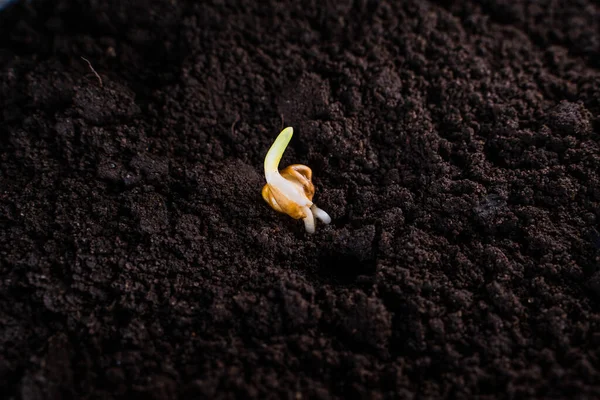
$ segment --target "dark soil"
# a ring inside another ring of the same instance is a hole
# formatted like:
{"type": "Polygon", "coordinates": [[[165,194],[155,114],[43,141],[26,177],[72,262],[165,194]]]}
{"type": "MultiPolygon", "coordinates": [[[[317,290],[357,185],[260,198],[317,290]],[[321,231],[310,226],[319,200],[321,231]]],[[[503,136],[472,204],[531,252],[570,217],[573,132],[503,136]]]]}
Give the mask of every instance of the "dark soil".
{"type": "Polygon", "coordinates": [[[0,14],[0,392],[9,399],[342,398],[600,398],[600,4],[596,1],[350,1],[262,2],[154,0],[51,0],[20,2],[0,14]],[[334,222],[306,235],[302,222],[271,210],[261,197],[263,156],[283,125],[296,130],[282,164],[303,163],[314,169],[317,205],[329,212],[334,222]]]}

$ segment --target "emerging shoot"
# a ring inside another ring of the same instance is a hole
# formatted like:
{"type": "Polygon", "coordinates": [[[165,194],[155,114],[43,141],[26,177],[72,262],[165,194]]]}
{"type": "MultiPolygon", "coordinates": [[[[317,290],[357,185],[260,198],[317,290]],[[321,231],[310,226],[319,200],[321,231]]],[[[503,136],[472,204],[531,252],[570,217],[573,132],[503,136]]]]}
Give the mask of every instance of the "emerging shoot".
{"type": "Polygon", "coordinates": [[[331,222],[330,216],[324,211],[313,204],[312,200],[315,190],[312,181],[312,170],[305,165],[295,164],[289,166],[280,172],[278,169],[281,158],[290,141],[293,134],[293,127],[286,127],[278,136],[266,155],[264,163],[265,177],[267,182],[262,189],[262,195],[266,202],[276,211],[287,214],[295,219],[303,219],[306,231],[311,234],[315,232],[315,217],[327,225],[331,222]]]}

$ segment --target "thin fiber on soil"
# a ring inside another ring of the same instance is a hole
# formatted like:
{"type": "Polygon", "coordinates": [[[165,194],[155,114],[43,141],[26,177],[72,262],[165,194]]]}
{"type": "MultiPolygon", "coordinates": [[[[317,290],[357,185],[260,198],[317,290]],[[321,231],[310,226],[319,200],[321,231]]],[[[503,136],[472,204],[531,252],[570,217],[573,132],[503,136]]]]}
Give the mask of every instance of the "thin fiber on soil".
{"type": "Polygon", "coordinates": [[[326,1],[36,0],[19,2],[0,13],[0,392],[9,399],[52,399],[391,398],[600,398],[600,4],[596,1],[326,1]],[[295,134],[281,164],[302,163],[313,168],[317,205],[330,213],[334,222],[309,236],[300,222],[271,210],[261,197],[263,156],[283,126],[294,126],[295,134]]]}

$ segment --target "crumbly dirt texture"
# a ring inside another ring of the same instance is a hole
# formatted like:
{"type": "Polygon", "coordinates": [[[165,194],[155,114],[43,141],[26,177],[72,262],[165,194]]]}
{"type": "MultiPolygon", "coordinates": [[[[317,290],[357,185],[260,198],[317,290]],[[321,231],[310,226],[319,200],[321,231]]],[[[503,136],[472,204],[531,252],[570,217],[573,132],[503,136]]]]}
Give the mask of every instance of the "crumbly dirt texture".
{"type": "Polygon", "coordinates": [[[36,0],[17,4],[0,13],[0,392],[9,399],[248,399],[600,398],[600,4],[596,1],[298,1],[36,0]],[[302,163],[314,169],[315,203],[333,216],[331,226],[318,225],[315,236],[305,234],[302,222],[271,210],[261,197],[263,156],[283,126],[294,126],[295,134],[281,164],[302,163]]]}

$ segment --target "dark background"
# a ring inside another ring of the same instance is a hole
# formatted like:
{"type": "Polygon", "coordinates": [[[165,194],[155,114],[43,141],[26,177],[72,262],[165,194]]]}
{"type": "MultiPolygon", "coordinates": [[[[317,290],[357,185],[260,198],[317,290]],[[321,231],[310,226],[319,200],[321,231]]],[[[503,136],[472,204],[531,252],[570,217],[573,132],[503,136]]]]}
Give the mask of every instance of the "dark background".
{"type": "Polygon", "coordinates": [[[600,144],[600,4],[596,1],[339,1],[58,1],[19,2],[0,13],[0,390],[8,399],[213,398],[595,398],[599,397],[600,315],[600,144]],[[333,222],[309,237],[300,222],[271,210],[260,196],[263,157],[284,123],[296,130],[282,164],[305,163],[314,170],[317,204],[331,214],[333,222]],[[101,75],[100,83],[82,57],[101,75]]]}

